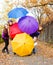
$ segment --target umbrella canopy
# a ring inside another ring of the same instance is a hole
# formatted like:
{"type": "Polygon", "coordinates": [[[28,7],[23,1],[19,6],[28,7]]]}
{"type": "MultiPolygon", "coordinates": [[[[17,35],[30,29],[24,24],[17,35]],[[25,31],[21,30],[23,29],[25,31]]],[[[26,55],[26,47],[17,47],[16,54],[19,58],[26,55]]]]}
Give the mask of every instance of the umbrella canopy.
{"type": "Polygon", "coordinates": [[[19,29],[19,28],[17,23],[15,23],[9,27],[9,33],[11,38],[14,38],[16,34],[19,34],[23,32],[19,29]]]}
{"type": "Polygon", "coordinates": [[[17,34],[13,40],[12,43],[12,48],[13,52],[14,52],[20,56],[25,56],[31,54],[32,51],[34,47],[34,42],[32,38],[33,37],[31,37],[27,34],[25,33],[21,33],[23,34],[17,34]]]}
{"type": "MultiPolygon", "coordinates": [[[[27,16],[31,16],[35,18],[35,16],[31,13],[29,12],[25,15],[27,16]]],[[[18,22],[20,18],[18,18],[17,17],[16,22],[18,22]]]]}
{"type": "Polygon", "coordinates": [[[8,18],[17,18],[25,16],[28,12],[26,9],[22,8],[15,8],[11,10],[8,14],[8,18]]]}
{"type": "Polygon", "coordinates": [[[18,25],[21,30],[21,31],[25,32],[29,34],[31,34],[37,31],[39,27],[39,25],[37,21],[37,20],[30,16],[26,16],[21,18],[20,18],[18,22],[18,25]]]}

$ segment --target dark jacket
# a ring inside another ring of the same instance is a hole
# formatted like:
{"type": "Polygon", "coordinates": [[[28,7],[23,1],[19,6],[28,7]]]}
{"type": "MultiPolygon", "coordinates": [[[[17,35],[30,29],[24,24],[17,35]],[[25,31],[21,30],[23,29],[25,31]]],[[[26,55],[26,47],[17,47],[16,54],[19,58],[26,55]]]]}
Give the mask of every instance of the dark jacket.
{"type": "Polygon", "coordinates": [[[35,33],[29,35],[32,37],[32,38],[37,37],[39,36],[40,32],[36,31],[35,33]]]}
{"type": "Polygon", "coordinates": [[[3,29],[2,36],[3,39],[8,39],[9,37],[7,28],[5,32],[3,29]]]}

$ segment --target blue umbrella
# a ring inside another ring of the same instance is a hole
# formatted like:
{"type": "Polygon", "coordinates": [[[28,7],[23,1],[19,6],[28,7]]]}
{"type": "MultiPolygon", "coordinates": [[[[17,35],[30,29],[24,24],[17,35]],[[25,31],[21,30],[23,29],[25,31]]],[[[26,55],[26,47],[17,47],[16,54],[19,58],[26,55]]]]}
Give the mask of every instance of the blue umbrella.
{"type": "Polygon", "coordinates": [[[15,8],[11,10],[8,14],[8,18],[19,18],[25,16],[28,12],[26,9],[22,8],[15,8]]]}

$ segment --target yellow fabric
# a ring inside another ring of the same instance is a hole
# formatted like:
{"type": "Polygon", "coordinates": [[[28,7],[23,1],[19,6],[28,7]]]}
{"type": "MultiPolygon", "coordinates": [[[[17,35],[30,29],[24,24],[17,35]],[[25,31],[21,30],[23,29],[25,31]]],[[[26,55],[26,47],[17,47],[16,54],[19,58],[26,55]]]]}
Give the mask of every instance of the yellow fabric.
{"type": "Polygon", "coordinates": [[[31,54],[32,51],[34,47],[34,42],[32,38],[33,37],[31,37],[27,34],[25,33],[21,33],[23,34],[17,34],[13,40],[12,43],[12,48],[13,52],[14,52],[20,56],[23,56],[31,54]]]}

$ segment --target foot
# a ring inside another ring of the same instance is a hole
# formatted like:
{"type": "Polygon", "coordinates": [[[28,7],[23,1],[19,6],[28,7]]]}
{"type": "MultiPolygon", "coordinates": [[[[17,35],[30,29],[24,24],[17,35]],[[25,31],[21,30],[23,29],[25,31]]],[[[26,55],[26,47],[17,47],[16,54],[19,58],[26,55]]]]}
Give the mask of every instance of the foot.
{"type": "Polygon", "coordinates": [[[36,48],[34,49],[33,50],[34,55],[37,51],[37,48],[36,48]]]}
{"type": "Polygon", "coordinates": [[[5,50],[2,50],[2,53],[5,53],[5,50]]]}
{"type": "Polygon", "coordinates": [[[9,54],[9,52],[6,53],[9,54]]]}
{"type": "Polygon", "coordinates": [[[35,55],[35,49],[34,47],[33,52],[35,55]]]}
{"type": "Polygon", "coordinates": [[[32,53],[35,54],[35,52],[32,53]]]}
{"type": "Polygon", "coordinates": [[[13,54],[16,55],[16,53],[13,54]]]}

